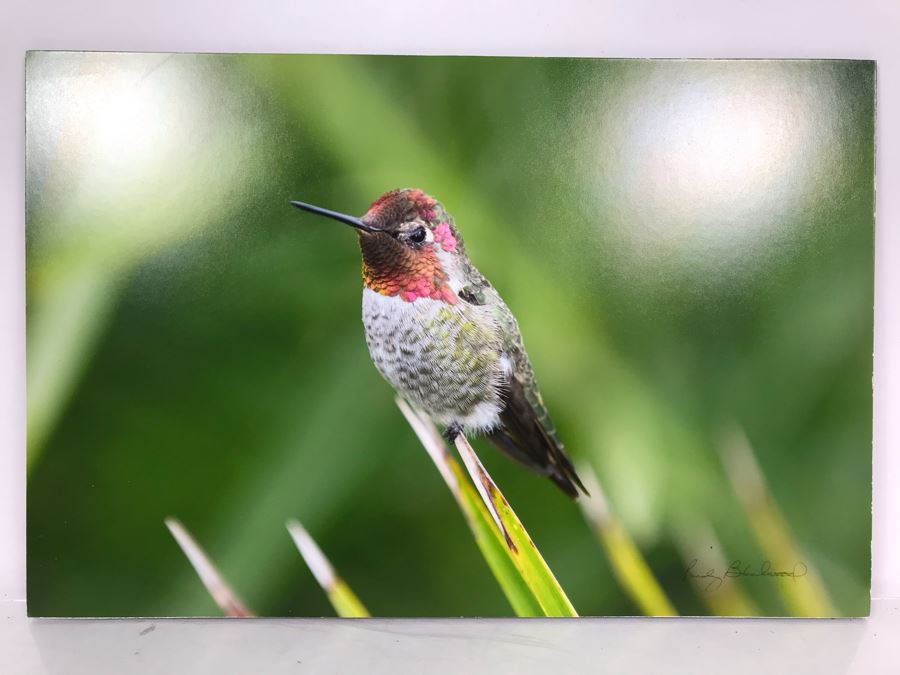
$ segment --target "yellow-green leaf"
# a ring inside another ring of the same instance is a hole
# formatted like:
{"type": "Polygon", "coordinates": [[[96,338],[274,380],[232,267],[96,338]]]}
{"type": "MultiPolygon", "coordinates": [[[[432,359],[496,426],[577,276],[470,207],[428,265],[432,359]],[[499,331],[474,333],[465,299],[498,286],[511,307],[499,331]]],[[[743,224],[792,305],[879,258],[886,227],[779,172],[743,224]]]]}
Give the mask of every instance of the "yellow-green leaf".
{"type": "Polygon", "coordinates": [[[582,509],[587,519],[594,528],[607,556],[614,574],[622,587],[646,616],[677,616],[678,613],[666,595],[637,546],[627,531],[610,510],[603,489],[590,466],[581,464],[578,471],[587,487],[590,497],[581,499],[582,509]]]}
{"type": "Polygon", "coordinates": [[[290,520],[286,526],[304,560],[327,596],[339,617],[367,617],[371,615],[346,582],[338,576],[333,567],[310,535],[297,520],[290,520]]]}
{"type": "Polygon", "coordinates": [[[773,577],[777,588],[786,606],[794,616],[811,617],[834,616],[838,613],[826,590],[819,573],[807,556],[803,553],[766,482],[748,439],[742,430],[735,427],[725,434],[720,448],[722,460],[729,479],[748,520],[759,546],[765,552],[773,570],[796,571],[802,570],[801,576],[786,575],[773,577]]]}
{"type": "Polygon", "coordinates": [[[456,500],[485,559],[514,610],[518,616],[577,616],[575,609],[518,518],[463,436],[457,436],[457,448],[475,484],[468,481],[461,467],[448,452],[441,436],[425,414],[412,409],[404,400],[397,399],[398,405],[441,473],[456,500]]]}

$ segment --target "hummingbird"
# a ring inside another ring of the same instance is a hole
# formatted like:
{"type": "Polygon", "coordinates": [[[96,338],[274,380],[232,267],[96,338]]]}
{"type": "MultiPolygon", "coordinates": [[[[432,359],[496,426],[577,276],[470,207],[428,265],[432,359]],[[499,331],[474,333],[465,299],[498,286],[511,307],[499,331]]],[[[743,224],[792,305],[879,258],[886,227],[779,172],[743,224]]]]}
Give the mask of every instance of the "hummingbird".
{"type": "Polygon", "coordinates": [[[439,201],[417,188],[394,189],[378,197],[360,218],[303,202],[291,201],[296,208],[344,223],[356,229],[362,256],[362,317],[369,353],[378,371],[397,392],[445,427],[444,436],[452,442],[458,434],[485,435],[499,450],[536,473],[546,476],[568,495],[577,499],[579,490],[588,494],[556,434],[538,388],[516,319],[493,286],[470,261],[453,218],[439,201]]]}

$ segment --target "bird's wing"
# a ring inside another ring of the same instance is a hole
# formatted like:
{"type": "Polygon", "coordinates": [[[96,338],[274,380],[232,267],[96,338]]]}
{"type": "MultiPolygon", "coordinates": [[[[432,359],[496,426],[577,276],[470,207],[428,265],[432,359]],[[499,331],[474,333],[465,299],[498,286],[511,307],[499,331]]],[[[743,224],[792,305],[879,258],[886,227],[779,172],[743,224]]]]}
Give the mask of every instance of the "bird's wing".
{"type": "Polygon", "coordinates": [[[500,414],[501,426],[488,433],[487,437],[498,449],[537,473],[547,476],[572,498],[577,498],[579,489],[587,493],[556,434],[555,429],[541,398],[527,354],[524,348],[516,319],[494,289],[485,279],[482,284],[461,289],[460,297],[473,304],[490,305],[494,310],[502,338],[504,355],[511,360],[512,367],[503,392],[505,405],[500,414]]]}

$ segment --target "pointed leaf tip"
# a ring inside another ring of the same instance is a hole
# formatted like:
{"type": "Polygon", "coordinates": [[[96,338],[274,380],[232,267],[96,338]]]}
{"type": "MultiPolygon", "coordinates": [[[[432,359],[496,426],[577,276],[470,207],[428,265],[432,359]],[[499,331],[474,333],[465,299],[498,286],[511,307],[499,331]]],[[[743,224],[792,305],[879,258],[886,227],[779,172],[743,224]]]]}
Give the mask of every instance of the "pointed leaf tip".
{"type": "Polygon", "coordinates": [[[231,617],[246,617],[253,616],[227,582],[197,542],[178,519],[171,517],[166,517],[164,522],[216,604],[225,615],[231,617]]]}
{"type": "Polygon", "coordinates": [[[316,542],[299,521],[292,519],[286,523],[286,527],[302,557],[327,596],[338,616],[351,618],[366,617],[370,616],[367,609],[353,592],[349,585],[340,578],[316,542]]]}
{"type": "Polygon", "coordinates": [[[286,527],[301,555],[321,587],[327,591],[333,588],[336,582],[336,575],[333,568],[319,547],[299,521],[293,519],[286,522],[286,527]]]}

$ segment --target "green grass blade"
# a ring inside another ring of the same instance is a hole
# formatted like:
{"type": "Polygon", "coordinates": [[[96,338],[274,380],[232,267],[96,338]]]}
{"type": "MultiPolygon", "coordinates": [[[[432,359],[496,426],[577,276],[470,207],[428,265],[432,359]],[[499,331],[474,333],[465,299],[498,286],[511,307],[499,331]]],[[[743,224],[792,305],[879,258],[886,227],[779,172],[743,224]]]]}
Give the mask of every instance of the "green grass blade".
{"type": "Polygon", "coordinates": [[[338,576],[334,569],[314,540],[297,520],[291,520],[286,525],[289,532],[303,558],[327,596],[338,616],[350,618],[367,617],[371,615],[346,582],[338,576]]]}
{"type": "Polygon", "coordinates": [[[721,445],[721,456],[729,479],[750,524],[758,545],[764,552],[773,570],[792,572],[802,565],[803,576],[772,577],[786,606],[794,616],[811,617],[839,616],[825,588],[818,571],[803,553],[766,482],[748,439],[742,430],[735,428],[728,433],[721,445]]]}
{"type": "Polygon", "coordinates": [[[403,399],[397,398],[397,404],[440,472],[460,508],[478,547],[516,615],[522,617],[546,616],[539,602],[514,564],[510,550],[492,515],[476,490],[468,480],[462,467],[449,453],[443,439],[430,421],[415,411],[403,399]]]}
{"type": "Polygon", "coordinates": [[[165,519],[165,524],[186,556],[214,601],[225,615],[229,617],[248,617],[254,615],[239,598],[200,546],[179,520],[170,517],[165,519]]]}
{"type": "Polygon", "coordinates": [[[500,522],[499,526],[514,564],[537,600],[546,616],[578,616],[577,612],[512,508],[483,466],[465,436],[461,434],[456,439],[455,444],[473,481],[478,488],[483,500],[500,522]]]}
{"type": "Polygon", "coordinates": [[[448,453],[442,438],[428,418],[398,398],[398,405],[437,466],[457,501],[487,562],[518,616],[578,616],[576,611],[513,510],[487,472],[464,436],[457,437],[456,446],[475,485],[467,481],[460,465],[448,453]]]}
{"type": "Polygon", "coordinates": [[[599,481],[591,468],[583,463],[578,469],[591,497],[581,497],[580,504],[585,516],[594,528],[603,547],[615,576],[622,587],[646,616],[678,616],[678,613],[667,596],[632,538],[611,511],[599,481]]]}

